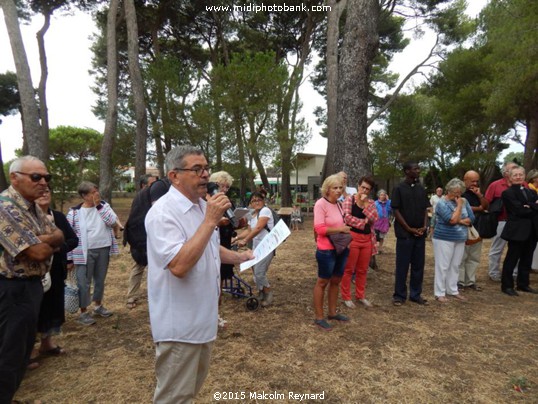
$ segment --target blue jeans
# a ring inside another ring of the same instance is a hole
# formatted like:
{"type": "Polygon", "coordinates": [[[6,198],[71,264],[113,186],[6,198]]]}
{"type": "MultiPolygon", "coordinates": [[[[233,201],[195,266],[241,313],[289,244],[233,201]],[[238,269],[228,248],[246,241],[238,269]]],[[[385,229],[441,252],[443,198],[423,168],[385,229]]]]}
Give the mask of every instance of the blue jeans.
{"type": "Polygon", "coordinates": [[[329,279],[333,277],[342,277],[344,273],[344,269],[349,253],[349,248],[347,248],[339,255],[337,255],[335,250],[316,250],[316,259],[318,263],[318,277],[322,279],[329,279]]]}
{"type": "Polygon", "coordinates": [[[415,237],[406,239],[398,238],[396,244],[396,260],[395,283],[395,288],[393,296],[393,300],[405,301],[407,298],[407,274],[411,268],[409,295],[410,300],[416,300],[421,296],[425,261],[425,237],[415,237]]]}

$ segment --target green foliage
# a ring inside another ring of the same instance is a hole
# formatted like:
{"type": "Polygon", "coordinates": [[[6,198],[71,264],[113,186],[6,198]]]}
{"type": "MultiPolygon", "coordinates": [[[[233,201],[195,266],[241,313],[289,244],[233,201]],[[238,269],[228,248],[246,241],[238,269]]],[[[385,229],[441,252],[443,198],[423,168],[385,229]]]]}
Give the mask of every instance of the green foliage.
{"type": "Polygon", "coordinates": [[[275,54],[271,52],[246,53],[240,54],[234,54],[229,64],[216,66],[211,72],[212,92],[217,102],[224,108],[225,118],[232,119],[243,128],[245,142],[251,154],[257,153],[269,157],[276,149],[276,135],[269,124],[273,122],[277,105],[283,94],[283,88],[288,76],[285,66],[275,60],[275,54]]]}
{"type": "Polygon", "coordinates": [[[465,13],[467,6],[466,0],[456,0],[433,14],[428,20],[430,24],[434,27],[436,31],[442,34],[441,39],[441,43],[445,45],[449,45],[453,43],[461,43],[471,35],[475,31],[476,27],[475,21],[470,19],[465,13]]]}
{"type": "Polygon", "coordinates": [[[102,134],[92,129],[67,126],[60,126],[50,130],[49,148],[50,152],[50,159],[47,163],[48,169],[54,175],[52,185],[54,189],[55,199],[60,201],[60,205],[63,206],[64,201],[68,199],[70,193],[76,191],[78,184],[83,180],[89,180],[98,184],[99,172],[99,166],[98,157],[102,138],[102,134]]]}
{"type": "Polygon", "coordinates": [[[482,42],[489,52],[484,62],[494,67],[490,81],[490,95],[485,103],[488,112],[492,117],[499,114],[503,116],[510,115],[514,120],[521,119],[526,119],[530,109],[536,109],[536,97],[538,93],[538,36],[536,30],[536,22],[538,18],[538,2],[531,0],[492,0],[481,14],[482,42]]]}
{"type": "Polygon", "coordinates": [[[518,165],[522,165],[523,163],[523,159],[524,153],[522,152],[511,152],[506,154],[503,160],[503,163],[512,162],[514,162],[518,164],[518,165]]]}
{"type": "MultiPolygon", "coordinates": [[[[11,115],[17,113],[20,107],[20,99],[18,89],[17,81],[17,77],[15,73],[11,72],[8,72],[0,74],[0,116],[4,116],[11,115]]],[[[0,118],[0,124],[2,122],[0,118]]]]}

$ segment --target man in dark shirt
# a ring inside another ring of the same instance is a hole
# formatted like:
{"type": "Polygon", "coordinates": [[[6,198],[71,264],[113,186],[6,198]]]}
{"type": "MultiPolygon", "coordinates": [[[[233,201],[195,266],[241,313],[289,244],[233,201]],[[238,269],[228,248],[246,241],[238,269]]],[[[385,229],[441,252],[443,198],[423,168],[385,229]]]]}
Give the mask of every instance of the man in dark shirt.
{"type": "Polygon", "coordinates": [[[407,275],[411,266],[409,300],[421,305],[427,305],[428,301],[421,296],[425,261],[425,240],[427,233],[428,218],[427,209],[430,205],[425,190],[419,181],[420,171],[419,165],[414,162],[408,162],[403,165],[405,176],[404,181],[394,187],[391,198],[393,211],[395,217],[396,255],[395,288],[393,296],[393,305],[400,306],[407,300],[407,275]]]}
{"type": "MultiPolygon", "coordinates": [[[[462,289],[469,288],[478,291],[482,290],[476,283],[476,271],[480,262],[482,247],[482,240],[471,245],[466,245],[462,261],[459,267],[459,273],[458,288],[462,289]]],[[[472,170],[465,173],[463,180],[467,189],[462,195],[469,203],[475,216],[474,224],[476,224],[479,215],[489,207],[489,203],[486,198],[482,195],[479,185],[480,177],[478,172],[472,170]]]]}
{"type": "Polygon", "coordinates": [[[10,403],[23,378],[35,341],[39,311],[43,293],[41,278],[49,271],[52,255],[64,242],[63,232],[51,223],[41,209],[35,205],[35,200],[42,196],[48,188],[47,183],[52,179],[43,162],[32,156],[25,156],[15,160],[11,165],[9,171],[11,186],[0,195],[0,403],[10,403]]]}

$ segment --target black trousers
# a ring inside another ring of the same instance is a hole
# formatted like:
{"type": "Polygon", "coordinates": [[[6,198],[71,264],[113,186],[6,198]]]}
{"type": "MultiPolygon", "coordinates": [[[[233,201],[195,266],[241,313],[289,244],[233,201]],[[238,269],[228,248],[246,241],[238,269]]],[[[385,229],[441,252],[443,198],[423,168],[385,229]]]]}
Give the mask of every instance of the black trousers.
{"type": "Polygon", "coordinates": [[[536,246],[536,238],[532,237],[524,241],[508,241],[508,250],[504,261],[502,270],[501,289],[504,290],[514,287],[513,272],[517,264],[518,265],[517,284],[517,288],[524,288],[529,287],[529,278],[534,250],[536,246]]]}
{"type": "Polygon", "coordinates": [[[0,404],[11,403],[12,399],[21,383],[27,367],[35,341],[37,329],[37,323],[40,306],[43,295],[43,288],[39,277],[25,280],[11,280],[0,277],[0,404]]]}

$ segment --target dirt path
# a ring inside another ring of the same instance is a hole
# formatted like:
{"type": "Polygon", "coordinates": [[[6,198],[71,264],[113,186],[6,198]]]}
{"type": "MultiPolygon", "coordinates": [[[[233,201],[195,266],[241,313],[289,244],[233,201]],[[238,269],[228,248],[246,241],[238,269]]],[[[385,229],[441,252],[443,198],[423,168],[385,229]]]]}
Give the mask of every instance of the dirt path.
{"type": "MultiPolygon", "coordinates": [[[[275,293],[275,305],[253,312],[245,310],[245,300],[225,296],[221,312],[229,327],[220,333],[216,342],[209,376],[197,402],[217,402],[216,396],[232,398],[228,402],[283,402],[293,402],[289,394],[318,394],[318,399],[306,402],[351,403],[417,403],[450,402],[494,403],[511,402],[538,402],[538,296],[524,294],[517,299],[501,294],[499,284],[487,280],[486,266],[489,243],[485,246],[478,279],[482,292],[466,291],[467,303],[453,301],[443,306],[433,301],[433,263],[431,243],[427,244],[427,264],[423,295],[432,303],[426,308],[409,302],[399,308],[392,306],[394,243],[392,233],[386,244],[386,253],[378,257],[379,270],[368,275],[367,296],[375,305],[372,309],[348,309],[340,305],[340,310],[353,320],[348,324],[335,326],[332,332],[322,332],[312,325],[312,291],[316,278],[315,245],[309,219],[304,230],[296,232],[279,248],[269,274],[275,293]],[[518,392],[513,387],[514,383],[530,386],[525,392],[518,392]]],[[[106,305],[116,313],[112,318],[98,320],[96,325],[84,328],[75,322],[75,316],[69,315],[59,342],[69,353],[65,357],[43,359],[39,368],[28,373],[16,397],[20,400],[41,400],[46,403],[151,403],[155,382],[153,368],[154,351],[150,333],[146,301],[132,311],[126,308],[124,299],[131,260],[125,249],[119,258],[113,260],[107,280],[106,305]]],[[[531,274],[531,284],[538,285],[538,275],[531,274]]],[[[244,278],[252,285],[252,277],[248,273],[244,278]]]]}

